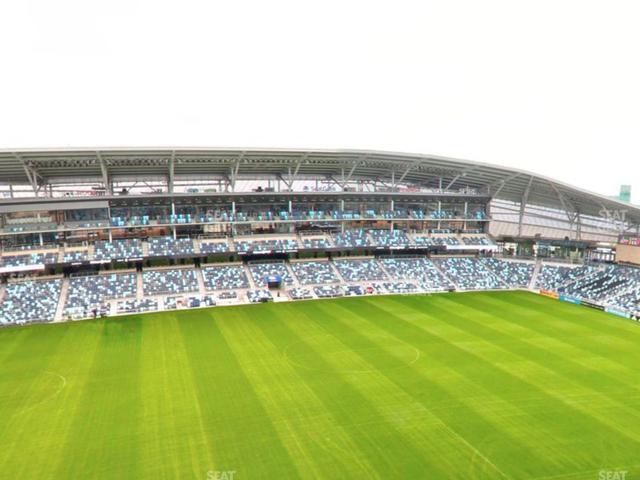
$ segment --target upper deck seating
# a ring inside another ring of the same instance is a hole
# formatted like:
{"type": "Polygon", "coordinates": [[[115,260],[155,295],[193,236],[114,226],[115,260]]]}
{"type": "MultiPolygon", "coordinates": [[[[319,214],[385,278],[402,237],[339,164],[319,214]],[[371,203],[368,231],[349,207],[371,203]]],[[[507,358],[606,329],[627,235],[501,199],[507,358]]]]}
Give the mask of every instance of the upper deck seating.
{"type": "Polygon", "coordinates": [[[205,241],[203,240],[200,244],[200,249],[201,253],[206,254],[214,254],[225,253],[229,252],[229,246],[227,240],[211,241],[205,241]]]}
{"type": "Polygon", "coordinates": [[[363,229],[358,229],[354,230],[347,230],[342,233],[334,234],[333,238],[336,246],[343,248],[360,248],[371,247],[373,244],[370,238],[363,229]]]}
{"type": "Polygon", "coordinates": [[[143,253],[142,242],[138,239],[119,239],[111,242],[105,241],[99,241],[94,244],[94,260],[109,260],[122,259],[143,258],[143,253]]]}
{"type": "Polygon", "coordinates": [[[55,264],[58,260],[58,251],[53,251],[51,252],[47,252],[26,254],[8,255],[0,257],[0,266],[7,267],[14,267],[31,265],[50,264],[55,264]]]}
{"type": "Polygon", "coordinates": [[[277,252],[285,252],[298,250],[298,242],[294,239],[246,239],[242,240],[234,240],[234,243],[237,253],[254,253],[277,252]]]}
{"type": "Polygon", "coordinates": [[[64,263],[72,263],[88,261],[90,256],[86,250],[78,250],[76,251],[68,251],[64,253],[63,260],[64,263]]]}
{"type": "Polygon", "coordinates": [[[308,249],[327,249],[332,247],[329,241],[324,237],[302,237],[303,248],[308,249]]]}
{"type": "Polygon", "coordinates": [[[410,241],[405,232],[401,230],[390,230],[387,229],[383,230],[368,230],[375,244],[381,247],[394,248],[405,248],[409,245],[410,241]]]}
{"type": "Polygon", "coordinates": [[[174,239],[171,237],[154,237],[149,239],[148,246],[149,256],[168,256],[166,257],[194,254],[194,248],[192,240],[189,238],[182,238],[174,239]]]}

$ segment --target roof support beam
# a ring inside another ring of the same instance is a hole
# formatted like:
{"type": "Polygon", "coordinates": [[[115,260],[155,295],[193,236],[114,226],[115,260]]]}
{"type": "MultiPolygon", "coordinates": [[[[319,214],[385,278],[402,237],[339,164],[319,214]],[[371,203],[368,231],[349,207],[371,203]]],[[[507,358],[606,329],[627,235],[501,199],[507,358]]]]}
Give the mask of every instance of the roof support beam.
{"type": "Polygon", "coordinates": [[[294,171],[292,172],[290,165],[288,168],[288,175],[286,180],[280,176],[281,180],[284,182],[287,189],[290,193],[292,190],[293,184],[297,178],[300,167],[304,162],[308,156],[308,153],[306,153],[296,162],[294,171]]]}
{"type": "Polygon", "coordinates": [[[168,170],[168,193],[174,193],[175,171],[175,162],[176,154],[175,150],[173,150],[170,157],[169,161],[168,170]]]}
{"type": "Polygon", "coordinates": [[[406,177],[410,172],[412,170],[417,167],[417,163],[415,163],[413,164],[408,166],[400,177],[394,185],[395,188],[396,184],[401,184],[406,177]]]}
{"type": "Polygon", "coordinates": [[[35,196],[38,196],[39,187],[38,184],[38,176],[37,172],[34,168],[27,164],[27,162],[18,153],[14,153],[15,158],[22,164],[24,170],[28,180],[31,186],[35,196]]]}
{"type": "Polygon", "coordinates": [[[564,210],[567,217],[571,223],[575,220],[571,213],[577,214],[577,210],[575,207],[565,196],[557,187],[553,182],[549,182],[550,185],[555,192],[564,210]]]}
{"type": "Polygon", "coordinates": [[[444,190],[446,192],[462,177],[464,177],[469,173],[474,171],[478,169],[478,167],[474,167],[470,168],[467,168],[463,170],[451,180],[444,190]]]}
{"type": "Polygon", "coordinates": [[[462,173],[457,175],[447,184],[447,185],[444,189],[445,192],[447,192],[463,174],[462,173]]]}
{"type": "Polygon", "coordinates": [[[510,181],[521,176],[523,174],[521,173],[516,173],[498,181],[486,185],[489,191],[489,194],[491,194],[491,188],[496,185],[499,185],[498,189],[491,195],[493,196],[497,196],[505,185],[510,181]]]}
{"type": "Polygon", "coordinates": [[[103,158],[100,151],[96,151],[96,156],[98,159],[101,170],[102,179],[104,188],[107,195],[112,195],[112,186],[109,177],[108,169],[106,163],[103,158]]]}
{"type": "Polygon", "coordinates": [[[534,178],[532,175],[529,180],[528,184],[523,194],[521,201],[519,214],[518,231],[518,237],[521,237],[522,235],[523,220],[527,202],[528,202],[529,195],[534,178]]]}
{"type": "Polygon", "coordinates": [[[234,165],[231,167],[230,172],[229,181],[230,187],[232,192],[235,191],[235,187],[240,166],[246,152],[242,151],[236,160],[234,165]]]}

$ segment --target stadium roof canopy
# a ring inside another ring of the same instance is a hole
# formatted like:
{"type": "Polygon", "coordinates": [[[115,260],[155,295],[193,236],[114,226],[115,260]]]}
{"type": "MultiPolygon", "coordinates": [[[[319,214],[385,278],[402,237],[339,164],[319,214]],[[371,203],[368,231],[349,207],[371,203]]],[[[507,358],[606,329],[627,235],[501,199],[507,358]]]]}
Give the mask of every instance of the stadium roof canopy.
{"type": "Polygon", "coordinates": [[[29,184],[36,190],[44,184],[73,179],[97,179],[107,185],[112,178],[166,177],[169,186],[176,178],[201,176],[226,178],[232,185],[238,178],[262,178],[266,175],[273,175],[291,183],[297,179],[325,177],[341,185],[360,179],[382,181],[392,187],[411,184],[446,190],[458,190],[466,186],[484,191],[494,198],[566,211],[568,215],[586,215],[600,217],[610,215],[623,216],[629,224],[640,225],[640,208],[527,171],[465,160],[429,155],[360,150],[226,149],[180,148],[138,148],[118,149],[0,150],[0,183],[29,184]]]}

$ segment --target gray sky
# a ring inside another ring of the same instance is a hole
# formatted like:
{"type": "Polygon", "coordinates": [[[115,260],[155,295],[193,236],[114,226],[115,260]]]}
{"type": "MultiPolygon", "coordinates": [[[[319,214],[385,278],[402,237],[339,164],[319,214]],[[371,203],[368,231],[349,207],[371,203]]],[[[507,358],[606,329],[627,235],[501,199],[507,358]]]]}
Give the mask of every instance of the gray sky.
{"type": "Polygon", "coordinates": [[[0,148],[86,146],[179,146],[360,148],[427,153],[464,158],[532,170],[603,194],[615,194],[622,183],[633,184],[635,202],[640,201],[640,2],[611,0],[461,1],[273,1],[56,0],[0,1],[0,60],[0,148]]]}

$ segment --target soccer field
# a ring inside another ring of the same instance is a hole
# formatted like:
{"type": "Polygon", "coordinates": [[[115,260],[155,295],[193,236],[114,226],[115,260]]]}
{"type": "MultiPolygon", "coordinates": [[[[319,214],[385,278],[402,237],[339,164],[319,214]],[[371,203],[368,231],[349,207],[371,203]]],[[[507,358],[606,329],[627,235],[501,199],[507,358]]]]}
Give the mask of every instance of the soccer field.
{"type": "Polygon", "coordinates": [[[627,471],[626,479],[640,478],[640,328],[635,322],[524,292],[487,292],[425,296],[389,296],[203,309],[142,315],[105,320],[4,329],[0,333],[0,479],[160,478],[241,479],[327,478],[596,479],[604,473],[627,471]]]}

